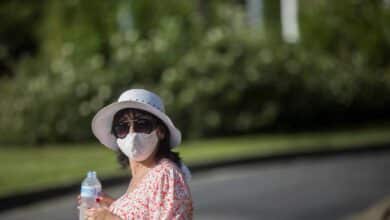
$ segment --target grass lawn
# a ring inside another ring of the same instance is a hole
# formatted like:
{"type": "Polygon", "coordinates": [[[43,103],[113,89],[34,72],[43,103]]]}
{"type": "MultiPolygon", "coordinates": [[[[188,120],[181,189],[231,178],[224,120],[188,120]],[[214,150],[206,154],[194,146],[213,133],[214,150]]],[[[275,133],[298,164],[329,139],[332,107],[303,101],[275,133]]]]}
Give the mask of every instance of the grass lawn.
{"type": "MultiPolygon", "coordinates": [[[[0,197],[16,193],[26,192],[81,181],[88,170],[96,170],[99,177],[105,177],[119,175],[125,175],[127,171],[120,170],[115,158],[115,154],[108,149],[96,143],[83,144],[51,145],[37,147],[1,146],[0,151],[0,197]]],[[[247,136],[211,139],[185,142],[177,149],[187,164],[204,163],[211,161],[252,157],[258,155],[272,155],[290,152],[303,152],[321,150],[325,147],[337,150],[366,144],[383,143],[390,143],[390,126],[377,128],[366,128],[333,132],[288,134],[263,134],[247,136]]]]}

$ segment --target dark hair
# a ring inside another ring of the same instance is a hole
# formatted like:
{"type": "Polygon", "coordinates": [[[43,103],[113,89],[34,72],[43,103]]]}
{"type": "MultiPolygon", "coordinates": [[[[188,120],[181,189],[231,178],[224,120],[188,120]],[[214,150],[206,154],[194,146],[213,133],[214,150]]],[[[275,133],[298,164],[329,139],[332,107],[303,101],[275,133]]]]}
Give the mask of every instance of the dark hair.
{"type": "MultiPolygon", "coordinates": [[[[176,164],[180,169],[181,165],[181,159],[178,152],[173,152],[170,146],[169,147],[170,139],[170,134],[168,129],[166,126],[159,118],[148,112],[136,109],[128,108],[118,111],[114,116],[113,125],[120,118],[118,118],[124,110],[130,110],[142,112],[142,113],[150,115],[156,119],[158,123],[157,124],[158,127],[163,130],[164,134],[165,134],[163,139],[159,141],[157,148],[156,158],[157,160],[158,161],[164,158],[166,158],[170,160],[176,164]]],[[[129,160],[127,156],[119,149],[120,150],[116,151],[117,155],[117,159],[122,169],[126,169],[129,165],[129,160]]],[[[111,132],[113,133],[113,128],[111,132]]]]}

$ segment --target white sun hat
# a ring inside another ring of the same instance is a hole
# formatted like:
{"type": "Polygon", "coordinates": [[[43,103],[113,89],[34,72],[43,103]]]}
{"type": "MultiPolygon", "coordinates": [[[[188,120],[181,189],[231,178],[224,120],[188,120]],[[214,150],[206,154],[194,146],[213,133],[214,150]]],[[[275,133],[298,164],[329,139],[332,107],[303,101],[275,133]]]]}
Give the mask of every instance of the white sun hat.
{"type": "Polygon", "coordinates": [[[116,142],[116,138],[111,132],[114,115],[119,111],[123,109],[128,108],[137,109],[145,111],[157,117],[165,124],[169,131],[169,146],[172,148],[180,144],[181,142],[181,135],[180,131],[176,128],[170,119],[165,113],[164,104],[159,96],[149,91],[142,89],[131,89],[122,93],[119,98],[118,101],[108,105],[99,110],[94,117],[91,125],[93,133],[100,142],[107,147],[113,150],[120,150],[116,142]]]}

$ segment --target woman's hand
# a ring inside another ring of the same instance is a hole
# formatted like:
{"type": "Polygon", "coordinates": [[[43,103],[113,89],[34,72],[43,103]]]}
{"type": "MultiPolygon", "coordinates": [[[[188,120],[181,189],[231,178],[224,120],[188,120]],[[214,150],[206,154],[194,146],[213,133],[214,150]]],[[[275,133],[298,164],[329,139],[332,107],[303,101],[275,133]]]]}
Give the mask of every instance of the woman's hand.
{"type": "Polygon", "coordinates": [[[108,207],[116,200],[104,192],[103,191],[99,193],[99,195],[96,200],[102,208],[103,207],[108,207]]]}
{"type": "Polygon", "coordinates": [[[115,220],[120,219],[120,218],[111,213],[108,209],[109,208],[102,207],[98,207],[100,208],[91,208],[86,210],[86,212],[85,216],[86,220],[115,220]]]}
{"type": "MultiPolygon", "coordinates": [[[[105,192],[101,192],[97,198],[96,201],[101,207],[109,207],[115,200],[115,199],[111,197],[107,194],[105,192]]],[[[82,196],[78,195],[77,200],[78,206],[80,206],[81,202],[81,197],[82,196]]]]}

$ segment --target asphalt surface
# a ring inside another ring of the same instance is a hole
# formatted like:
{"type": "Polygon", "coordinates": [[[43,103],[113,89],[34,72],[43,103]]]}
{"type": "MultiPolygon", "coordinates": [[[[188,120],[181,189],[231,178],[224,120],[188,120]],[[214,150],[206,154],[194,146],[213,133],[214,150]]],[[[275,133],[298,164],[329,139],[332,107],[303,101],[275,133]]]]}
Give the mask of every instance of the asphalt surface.
{"type": "MultiPolygon", "coordinates": [[[[308,158],[276,162],[258,163],[214,169],[194,175],[190,185],[193,195],[195,211],[195,219],[208,219],[212,220],[225,219],[263,219],[267,220],[302,219],[330,220],[335,219],[341,219],[366,208],[384,198],[390,196],[390,151],[383,152],[373,152],[365,154],[346,155],[312,159],[308,158]]],[[[33,205],[0,213],[0,219],[7,220],[38,219],[43,220],[62,220],[77,219],[76,194],[40,202],[33,205]]],[[[105,190],[113,196],[120,196],[126,189],[126,184],[118,187],[106,187],[105,190]]]]}

